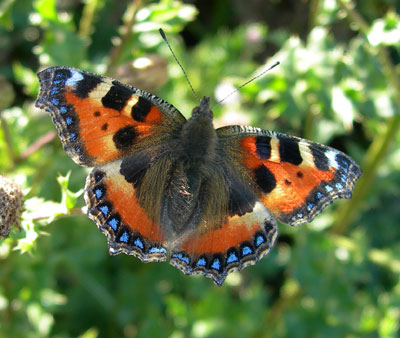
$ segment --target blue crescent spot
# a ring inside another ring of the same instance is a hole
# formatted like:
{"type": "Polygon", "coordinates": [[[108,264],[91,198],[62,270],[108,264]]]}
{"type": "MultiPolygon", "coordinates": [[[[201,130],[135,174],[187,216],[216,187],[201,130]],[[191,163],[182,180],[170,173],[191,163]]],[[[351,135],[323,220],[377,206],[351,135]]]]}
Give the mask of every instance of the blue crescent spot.
{"type": "Polygon", "coordinates": [[[189,258],[184,256],[180,253],[176,253],[178,254],[173,254],[172,257],[175,258],[176,258],[186,263],[187,264],[191,263],[190,262],[189,258]]]}
{"type": "Polygon", "coordinates": [[[327,185],[326,184],[325,189],[327,192],[331,192],[333,189],[331,186],[327,185]]]}
{"type": "Polygon", "coordinates": [[[120,237],[119,240],[120,242],[124,242],[127,243],[129,239],[129,237],[127,233],[128,232],[124,232],[120,237]]]}
{"type": "Polygon", "coordinates": [[[115,231],[117,228],[119,222],[118,221],[116,218],[113,218],[107,222],[112,228],[115,231]]]}
{"type": "Polygon", "coordinates": [[[72,142],[76,140],[76,136],[75,133],[70,133],[70,138],[72,142]]]}
{"type": "Polygon", "coordinates": [[[211,268],[216,270],[220,270],[221,264],[220,265],[220,261],[218,258],[214,260],[211,266],[211,268]]]}
{"type": "Polygon", "coordinates": [[[59,104],[59,100],[56,98],[51,98],[50,101],[53,105],[57,106],[59,104]]]}
{"type": "Polygon", "coordinates": [[[68,117],[67,116],[66,121],[67,125],[71,125],[73,122],[72,118],[68,117]]]}
{"type": "Polygon", "coordinates": [[[53,88],[50,93],[50,95],[58,94],[59,92],[59,88],[53,88]]]}
{"type": "Polygon", "coordinates": [[[58,109],[60,109],[60,113],[63,114],[67,112],[68,110],[68,108],[64,106],[62,106],[58,109]]]}
{"type": "Polygon", "coordinates": [[[75,149],[77,153],[80,153],[81,151],[81,149],[78,145],[75,149]]]}
{"type": "Polygon", "coordinates": [[[242,249],[242,256],[245,256],[251,254],[253,252],[251,248],[247,246],[244,246],[242,249]]]}
{"type": "Polygon", "coordinates": [[[230,263],[238,261],[238,258],[236,254],[232,252],[231,254],[230,252],[228,259],[227,258],[227,263],[230,264],[230,263]]]}
{"type": "MultiPolygon", "coordinates": [[[[62,77],[64,75],[60,72],[59,72],[55,74],[55,78],[58,79],[62,77]]],[[[61,81],[60,79],[59,81],[61,81]]],[[[53,82],[55,82],[54,80],[53,82]]]]}
{"type": "MultiPolygon", "coordinates": [[[[54,80],[53,83],[53,85],[57,85],[63,81],[61,80],[54,80]]],[[[56,78],[60,76],[57,76],[60,74],[58,74],[57,73],[56,78]]]]}
{"type": "Polygon", "coordinates": [[[292,219],[292,221],[295,221],[296,220],[296,216],[293,216],[292,219]]]}
{"type": "Polygon", "coordinates": [[[100,198],[103,194],[102,190],[100,189],[96,189],[95,192],[97,198],[100,198]]]}
{"type": "Polygon", "coordinates": [[[202,266],[202,267],[206,266],[206,260],[203,258],[201,258],[197,261],[196,266],[202,266]]]}
{"type": "Polygon", "coordinates": [[[341,180],[344,184],[345,182],[346,184],[347,178],[346,176],[342,174],[341,176],[341,180]]]}
{"type": "Polygon", "coordinates": [[[104,216],[108,216],[107,215],[109,211],[109,210],[108,206],[104,205],[102,206],[100,206],[99,209],[103,214],[104,216]]]}
{"type": "Polygon", "coordinates": [[[317,192],[316,195],[317,199],[321,199],[323,196],[324,195],[320,192],[317,192]]]}
{"type": "Polygon", "coordinates": [[[309,203],[307,204],[307,208],[310,212],[312,209],[315,205],[313,203],[309,203]]]}
{"type": "Polygon", "coordinates": [[[149,253],[161,253],[166,254],[166,252],[167,252],[165,248],[161,247],[152,247],[151,249],[150,247],[149,253]]]}
{"type": "Polygon", "coordinates": [[[302,219],[303,215],[302,213],[298,213],[297,215],[300,219],[301,217],[302,219]]]}
{"type": "Polygon", "coordinates": [[[256,239],[256,244],[257,248],[259,246],[264,242],[265,242],[264,238],[262,237],[264,236],[258,235],[256,239]]]}
{"type": "Polygon", "coordinates": [[[337,183],[335,184],[336,188],[341,189],[343,188],[343,185],[341,183],[337,183]]]}
{"type": "Polygon", "coordinates": [[[134,242],[134,245],[142,249],[144,248],[143,242],[142,242],[140,238],[136,238],[134,242]]]}

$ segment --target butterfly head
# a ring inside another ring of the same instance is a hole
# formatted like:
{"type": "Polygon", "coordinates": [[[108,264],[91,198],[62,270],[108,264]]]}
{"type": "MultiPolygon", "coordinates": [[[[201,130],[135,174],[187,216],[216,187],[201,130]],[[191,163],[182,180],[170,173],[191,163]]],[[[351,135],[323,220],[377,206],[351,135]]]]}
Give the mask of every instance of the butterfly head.
{"type": "Polygon", "coordinates": [[[201,117],[205,117],[211,120],[213,119],[213,112],[211,111],[210,104],[210,97],[203,97],[200,102],[200,105],[196,106],[192,111],[192,117],[195,118],[201,117]]]}

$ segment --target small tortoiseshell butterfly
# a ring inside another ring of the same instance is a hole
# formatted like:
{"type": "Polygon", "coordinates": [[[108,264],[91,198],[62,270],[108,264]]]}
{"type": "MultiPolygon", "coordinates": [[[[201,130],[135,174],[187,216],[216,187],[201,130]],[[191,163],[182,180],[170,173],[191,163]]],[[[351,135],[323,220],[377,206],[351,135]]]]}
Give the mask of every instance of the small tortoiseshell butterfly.
{"type": "Polygon", "coordinates": [[[85,197],[89,216],[107,237],[110,254],[126,253],[137,257],[144,262],[165,261],[168,257],[171,264],[187,274],[201,274],[212,279],[217,285],[221,285],[229,273],[253,264],[266,255],[273,245],[277,235],[277,220],[290,225],[299,225],[312,220],[320,211],[337,198],[351,198],[353,187],[362,171],[354,160],[345,154],[329,147],[292,136],[248,126],[226,126],[215,130],[208,97],[203,97],[199,105],[193,109],[191,118],[187,120],[174,106],[151,94],[109,78],[68,67],[51,67],[38,74],[41,86],[36,106],[49,112],[57,129],[65,151],[77,164],[94,167],[86,182],[85,197]]]}

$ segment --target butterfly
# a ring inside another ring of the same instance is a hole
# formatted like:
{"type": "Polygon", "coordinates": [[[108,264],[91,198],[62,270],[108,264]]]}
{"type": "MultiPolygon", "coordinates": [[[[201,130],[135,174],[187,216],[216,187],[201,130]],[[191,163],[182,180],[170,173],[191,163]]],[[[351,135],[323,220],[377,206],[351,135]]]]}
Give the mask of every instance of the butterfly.
{"type": "Polygon", "coordinates": [[[52,67],[39,72],[40,90],[35,106],[50,112],[65,151],[78,165],[94,167],[87,178],[84,196],[89,216],[108,239],[109,253],[113,255],[123,253],[138,257],[143,262],[167,261],[186,275],[201,274],[212,279],[216,285],[221,285],[229,273],[254,264],[269,252],[277,237],[277,221],[291,225],[298,225],[312,221],[317,214],[334,200],[340,198],[351,198],[354,185],[362,170],[351,157],[330,147],[292,136],[248,126],[230,126],[214,129],[209,97],[203,97],[188,120],[173,106],[155,95],[121,83],[116,80],[69,67],[52,67]]]}

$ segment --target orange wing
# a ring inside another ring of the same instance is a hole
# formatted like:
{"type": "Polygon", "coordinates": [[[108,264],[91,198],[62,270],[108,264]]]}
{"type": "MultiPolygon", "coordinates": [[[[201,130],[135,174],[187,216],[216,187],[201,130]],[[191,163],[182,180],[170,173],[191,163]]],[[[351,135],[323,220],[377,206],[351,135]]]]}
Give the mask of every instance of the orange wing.
{"type": "MultiPolygon", "coordinates": [[[[135,186],[124,177],[121,173],[121,160],[95,167],[87,179],[85,190],[85,200],[88,207],[88,215],[96,224],[100,231],[104,233],[108,238],[109,250],[110,254],[117,254],[123,252],[140,258],[143,262],[158,261],[165,261],[167,250],[164,234],[158,224],[152,220],[139,203],[137,198],[135,186]]],[[[137,170],[145,170],[145,166],[137,170]]]]}
{"type": "Polygon", "coordinates": [[[351,198],[354,185],[362,172],[356,162],[349,156],[333,148],[295,137],[251,127],[235,126],[228,126],[217,130],[225,155],[227,167],[236,168],[250,180],[254,193],[273,215],[278,218],[281,222],[292,225],[299,225],[310,221],[336,198],[351,198]]]}
{"type": "Polygon", "coordinates": [[[217,285],[221,285],[230,272],[241,269],[254,264],[260,259],[267,254],[273,245],[277,235],[277,229],[276,220],[260,202],[256,202],[252,211],[241,216],[235,215],[227,218],[226,222],[219,227],[211,229],[207,229],[206,224],[200,224],[197,231],[185,239],[183,243],[172,249],[170,264],[178,268],[186,274],[201,274],[212,279],[217,285]]]}
{"type": "Polygon", "coordinates": [[[133,152],[146,148],[157,147],[182,127],[186,120],[172,105],[153,95],[136,88],[125,85],[113,79],[66,67],[51,67],[39,73],[40,91],[36,104],[40,108],[47,110],[51,115],[65,150],[76,163],[88,166],[93,166],[116,160],[133,152]]]}

